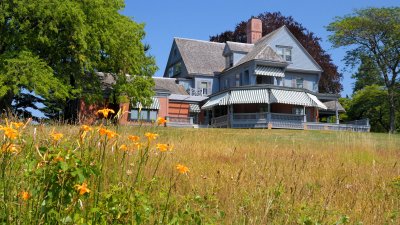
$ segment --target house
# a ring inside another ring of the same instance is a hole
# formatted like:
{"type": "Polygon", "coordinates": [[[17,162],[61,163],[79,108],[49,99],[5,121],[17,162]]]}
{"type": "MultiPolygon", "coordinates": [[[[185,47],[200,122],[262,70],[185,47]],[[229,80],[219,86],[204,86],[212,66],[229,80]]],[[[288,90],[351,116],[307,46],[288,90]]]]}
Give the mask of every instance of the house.
{"type": "MultiPolygon", "coordinates": [[[[283,26],[263,37],[261,20],[253,18],[248,21],[247,28],[247,43],[240,43],[232,42],[220,43],[182,38],[174,38],[164,74],[164,79],[173,79],[176,84],[184,88],[189,96],[196,97],[207,97],[204,101],[191,102],[181,98],[180,104],[189,103],[199,104],[201,111],[196,121],[201,125],[216,127],[245,128],[281,128],[304,129],[330,129],[330,127],[339,127],[339,112],[344,110],[338,101],[339,95],[319,93],[318,84],[323,70],[294,36],[287,27],[283,26]],[[321,116],[329,116],[335,118],[336,124],[319,124],[318,122],[321,116]]],[[[171,93],[170,99],[180,99],[174,97],[175,93],[171,93]]],[[[370,126],[366,122],[365,127],[370,126]]]]}

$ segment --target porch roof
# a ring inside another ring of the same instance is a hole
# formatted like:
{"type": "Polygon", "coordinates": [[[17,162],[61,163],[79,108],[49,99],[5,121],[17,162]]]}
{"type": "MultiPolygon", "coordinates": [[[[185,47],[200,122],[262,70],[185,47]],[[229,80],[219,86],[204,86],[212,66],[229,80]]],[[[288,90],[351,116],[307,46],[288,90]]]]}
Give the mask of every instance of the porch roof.
{"type": "Polygon", "coordinates": [[[229,104],[238,104],[265,103],[270,103],[269,100],[269,96],[268,89],[252,89],[248,90],[233,90],[231,91],[231,95],[229,100],[229,104]]]}
{"type": "Polygon", "coordinates": [[[228,104],[229,94],[230,93],[227,92],[211,97],[201,108],[205,110],[209,109],[217,105],[226,105],[228,104]]]}
{"type": "Polygon", "coordinates": [[[304,92],[291,91],[285,90],[271,89],[271,99],[270,103],[279,103],[296,105],[307,106],[316,106],[316,102],[315,104],[312,99],[304,92]]]}
{"type": "Polygon", "coordinates": [[[317,104],[318,108],[322,109],[327,110],[327,106],[324,104],[319,100],[318,99],[316,96],[309,93],[306,94],[317,104]]]}
{"type": "Polygon", "coordinates": [[[157,111],[160,107],[160,104],[158,98],[154,97],[152,97],[152,104],[148,107],[142,107],[142,104],[139,102],[136,103],[136,108],[152,109],[157,109],[157,111]]]}
{"type": "Polygon", "coordinates": [[[285,76],[282,68],[276,67],[263,66],[257,65],[255,70],[255,74],[258,75],[272,76],[277,77],[283,77],[285,76]]]}

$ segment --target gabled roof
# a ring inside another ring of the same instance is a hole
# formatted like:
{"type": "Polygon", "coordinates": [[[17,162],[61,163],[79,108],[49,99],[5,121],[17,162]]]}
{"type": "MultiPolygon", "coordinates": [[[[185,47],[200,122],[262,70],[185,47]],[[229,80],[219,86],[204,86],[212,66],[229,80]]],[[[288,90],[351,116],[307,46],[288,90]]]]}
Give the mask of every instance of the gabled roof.
{"type": "Polygon", "coordinates": [[[259,45],[255,45],[252,51],[250,52],[239,61],[236,66],[252,60],[263,60],[273,62],[282,63],[286,63],[284,64],[288,63],[284,60],[278,55],[275,52],[271,47],[266,45],[264,46],[263,47],[260,43],[259,45]]]}
{"type": "Polygon", "coordinates": [[[154,77],[153,78],[153,79],[155,83],[155,90],[164,90],[168,91],[172,94],[184,95],[188,95],[188,94],[183,86],[176,83],[176,79],[172,78],[154,77]]]}
{"type": "Polygon", "coordinates": [[[254,45],[255,44],[241,43],[237,42],[233,42],[227,41],[226,44],[226,50],[228,51],[235,52],[248,53],[253,49],[254,45]]]}
{"type": "Polygon", "coordinates": [[[224,43],[220,43],[204,41],[188,39],[180,38],[173,38],[179,50],[186,67],[189,74],[195,74],[208,75],[212,76],[218,73],[224,69],[225,65],[225,58],[222,56],[225,45],[224,43]]]}

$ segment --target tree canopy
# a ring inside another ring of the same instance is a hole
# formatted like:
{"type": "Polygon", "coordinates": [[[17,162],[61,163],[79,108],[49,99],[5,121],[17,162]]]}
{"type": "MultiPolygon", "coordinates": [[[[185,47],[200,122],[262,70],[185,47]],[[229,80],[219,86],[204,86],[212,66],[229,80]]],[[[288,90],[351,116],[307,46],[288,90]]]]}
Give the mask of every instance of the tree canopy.
{"type": "MultiPolygon", "coordinates": [[[[321,39],[312,32],[308,30],[299,23],[295,21],[292,17],[283,16],[280,12],[264,12],[257,16],[262,22],[262,34],[263,36],[279,28],[285,24],[293,34],[322,68],[323,70],[319,84],[319,91],[323,93],[339,93],[343,88],[341,83],[342,75],[338,71],[337,66],[333,64],[331,57],[324,51],[319,43],[321,39]]],[[[241,21],[236,26],[235,31],[226,31],[210,37],[210,41],[220,42],[233,41],[245,43],[247,41],[246,30],[247,21],[241,21]]]]}
{"type": "Polygon", "coordinates": [[[330,40],[335,47],[340,47],[345,46],[349,48],[346,54],[345,60],[349,66],[357,65],[362,61],[363,57],[367,57],[379,71],[380,76],[383,80],[388,94],[386,98],[388,103],[388,107],[390,112],[390,119],[389,132],[394,132],[396,128],[395,123],[397,103],[397,98],[399,90],[399,82],[398,75],[400,71],[400,7],[391,7],[389,8],[368,8],[359,10],[355,10],[353,14],[342,17],[337,17],[334,22],[330,23],[327,31],[331,31],[330,40]]]}
{"type": "MultiPolygon", "coordinates": [[[[116,76],[128,74],[150,77],[140,81],[149,81],[156,70],[154,58],[146,55],[146,47],[142,42],[144,35],[144,25],[136,23],[132,19],[119,13],[125,8],[123,0],[72,0],[68,1],[58,0],[38,0],[34,1],[22,0],[1,0],[0,5],[0,110],[11,109],[13,100],[17,96],[21,97],[20,92],[25,89],[43,97],[54,107],[64,108],[63,112],[65,117],[73,117],[75,112],[66,110],[72,108],[76,99],[84,99],[88,101],[98,100],[102,98],[100,83],[96,71],[115,74],[116,76]]],[[[137,93],[124,88],[135,84],[126,85],[116,82],[123,87],[115,87],[119,92],[128,95],[137,93]]],[[[150,85],[144,85],[147,89],[150,85]]]]}

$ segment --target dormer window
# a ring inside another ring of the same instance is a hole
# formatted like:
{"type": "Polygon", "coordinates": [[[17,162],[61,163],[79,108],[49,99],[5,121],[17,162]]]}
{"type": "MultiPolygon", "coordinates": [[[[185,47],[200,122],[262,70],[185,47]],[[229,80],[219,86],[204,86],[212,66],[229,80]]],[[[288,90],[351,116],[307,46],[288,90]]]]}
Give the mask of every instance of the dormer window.
{"type": "Polygon", "coordinates": [[[233,60],[234,62],[233,58],[233,54],[231,54],[227,57],[229,57],[229,67],[232,67],[233,65],[233,60]]]}
{"type": "Polygon", "coordinates": [[[277,54],[281,56],[285,61],[291,62],[292,60],[292,47],[288,46],[276,46],[277,50],[277,54]]]}

